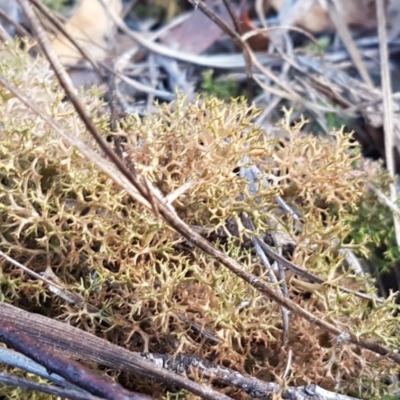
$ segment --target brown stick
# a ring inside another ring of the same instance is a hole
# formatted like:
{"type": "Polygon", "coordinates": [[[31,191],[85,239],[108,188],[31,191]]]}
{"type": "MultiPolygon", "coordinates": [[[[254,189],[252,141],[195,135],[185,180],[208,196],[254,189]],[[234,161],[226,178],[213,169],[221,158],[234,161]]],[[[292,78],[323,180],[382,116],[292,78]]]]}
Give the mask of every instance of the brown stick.
{"type": "Polygon", "coordinates": [[[135,394],[125,389],[117,383],[114,382],[109,378],[93,371],[82,365],[76,361],[62,356],[51,349],[40,344],[29,335],[23,332],[15,326],[13,322],[3,322],[0,325],[0,340],[9,346],[35,361],[50,371],[56,373],[64,378],[69,382],[74,384],[92,394],[111,400],[141,400],[142,397],[137,398],[135,394]]]}
{"type": "Polygon", "coordinates": [[[8,304],[0,303],[0,327],[10,323],[20,332],[29,336],[32,341],[45,346],[60,355],[79,359],[83,359],[140,376],[155,379],[170,385],[174,385],[187,390],[203,398],[211,400],[231,400],[231,398],[174,373],[153,364],[145,360],[137,354],[72,326],[37,314],[30,313],[8,304]]]}

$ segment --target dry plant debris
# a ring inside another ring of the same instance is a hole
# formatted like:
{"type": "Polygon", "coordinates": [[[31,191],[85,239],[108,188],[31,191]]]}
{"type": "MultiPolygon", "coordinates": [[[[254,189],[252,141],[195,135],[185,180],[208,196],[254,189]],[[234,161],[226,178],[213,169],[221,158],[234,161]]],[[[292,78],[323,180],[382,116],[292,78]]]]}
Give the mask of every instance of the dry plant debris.
{"type": "Polygon", "coordinates": [[[113,38],[115,29],[110,13],[114,11],[117,15],[122,13],[122,0],[107,0],[103,2],[96,0],[85,0],[78,5],[73,15],[65,24],[65,30],[69,37],[65,37],[63,33],[59,33],[52,41],[52,46],[54,51],[59,57],[62,62],[67,65],[75,65],[84,60],[74,44],[70,41],[71,37],[76,43],[85,48],[93,59],[97,61],[103,61],[109,53],[109,41],[113,38]]]}
{"type": "MultiPolygon", "coordinates": [[[[398,371],[394,362],[348,342],[346,335],[334,336],[291,312],[288,346],[282,347],[282,319],[279,305],[182,238],[165,222],[159,219],[157,211],[134,200],[109,176],[62,138],[16,96],[3,86],[1,90],[0,198],[1,250],[40,274],[50,267],[63,287],[82,296],[84,302],[79,306],[54,295],[42,282],[31,280],[10,264],[2,261],[2,301],[66,322],[131,350],[168,354],[190,354],[263,380],[280,382],[287,367],[288,351],[294,352],[285,384],[296,386],[313,383],[326,389],[358,394],[365,398],[379,395],[383,377],[391,377],[398,371]],[[91,313],[89,305],[99,311],[91,313]]],[[[268,281],[266,272],[248,242],[249,231],[242,224],[241,215],[246,214],[253,220],[256,234],[272,245],[275,233],[283,229],[293,246],[284,250],[292,261],[328,282],[347,285],[350,280],[358,289],[372,295],[370,302],[324,284],[314,285],[288,273],[289,299],[313,315],[362,340],[373,341],[394,350],[399,346],[398,322],[393,298],[378,302],[373,299],[374,289],[368,278],[343,270],[343,258],[338,250],[344,247],[357,206],[367,191],[368,177],[353,170],[360,161],[359,149],[350,137],[337,130],[324,140],[302,135],[300,123],[291,127],[289,115],[281,127],[291,140],[280,141],[253,123],[259,111],[239,100],[228,105],[214,98],[199,98],[192,104],[179,95],[173,104],[159,106],[157,114],[142,118],[135,114],[128,115],[119,122],[116,132],[110,131],[108,114],[95,91],[81,91],[80,96],[100,135],[119,151],[121,159],[133,174],[139,174],[166,196],[177,193],[172,199],[177,215],[188,225],[195,228],[260,281],[268,281]],[[238,171],[255,165],[262,173],[255,191],[238,171]],[[278,195],[302,217],[297,219],[281,210],[276,201],[278,195]]],[[[1,79],[12,83],[31,99],[67,132],[71,132],[101,157],[103,153],[78,117],[72,105],[67,102],[47,62],[40,57],[33,59],[15,45],[2,48],[1,79]]],[[[125,387],[157,393],[159,386],[139,386],[131,375],[120,375],[125,387]]],[[[243,398],[235,388],[224,392],[236,398],[243,398]]]]}

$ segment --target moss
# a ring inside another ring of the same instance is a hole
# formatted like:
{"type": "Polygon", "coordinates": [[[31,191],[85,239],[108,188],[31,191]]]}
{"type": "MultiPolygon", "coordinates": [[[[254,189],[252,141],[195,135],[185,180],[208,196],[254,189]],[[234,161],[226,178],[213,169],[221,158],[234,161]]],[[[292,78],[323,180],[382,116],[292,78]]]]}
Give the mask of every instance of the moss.
{"type": "Polygon", "coordinates": [[[71,3],[71,0],[44,0],[44,4],[53,9],[57,11],[60,11],[70,3],[71,3]]]}
{"type": "Polygon", "coordinates": [[[237,85],[234,80],[228,78],[225,82],[220,79],[215,79],[213,76],[214,73],[212,69],[203,73],[203,76],[201,86],[202,91],[206,95],[214,96],[222,100],[228,101],[232,98],[236,97],[238,90],[237,85]]]}
{"type": "MultiPolygon", "coordinates": [[[[351,222],[352,230],[349,236],[356,244],[365,243],[369,258],[373,261],[376,274],[388,273],[399,260],[400,256],[396,240],[394,226],[392,210],[379,200],[375,192],[369,191],[361,200],[351,222]]],[[[369,182],[373,185],[380,191],[390,197],[389,192],[389,185],[392,180],[387,172],[383,169],[379,163],[369,162],[367,168],[369,176],[369,182]]]]}
{"type": "MultiPolygon", "coordinates": [[[[143,351],[145,337],[149,337],[149,351],[171,353],[193,353],[255,376],[271,379],[282,374],[286,367],[285,357],[275,357],[281,346],[281,313],[279,307],[213,260],[185,242],[151,211],[134,201],[106,175],[65,142],[28,108],[6,90],[0,88],[0,118],[2,123],[0,146],[0,245],[2,249],[37,272],[43,272],[49,264],[69,290],[81,293],[87,301],[109,314],[107,327],[95,316],[55,298],[40,284],[29,280],[5,262],[0,261],[3,300],[27,309],[35,307],[43,313],[97,334],[123,346],[132,335],[131,350],[143,351]],[[220,344],[210,343],[188,327],[180,315],[212,331],[220,344]],[[250,306],[242,307],[244,299],[250,306]]],[[[167,195],[190,183],[189,188],[173,202],[177,212],[188,224],[201,228],[207,237],[220,237],[216,243],[228,254],[241,262],[244,268],[264,278],[265,273],[249,248],[243,245],[228,229],[227,221],[237,221],[241,239],[246,232],[240,225],[239,214],[245,212],[252,216],[259,234],[277,234],[270,221],[278,221],[281,231],[296,244],[291,260],[327,280],[336,281],[353,278],[350,272],[339,275],[343,260],[337,250],[351,232],[351,221],[367,191],[365,176],[354,174],[353,166],[361,158],[351,137],[339,130],[324,139],[301,135],[301,124],[293,127],[285,119],[281,125],[291,139],[282,143],[251,122],[260,112],[238,98],[229,105],[216,98],[198,99],[190,104],[180,95],[173,104],[158,106],[158,114],[141,118],[133,113],[120,122],[117,135],[108,130],[108,116],[103,104],[91,91],[82,93],[81,98],[104,137],[123,136],[124,160],[129,167],[134,161],[136,169],[167,195]],[[249,158],[270,180],[250,194],[247,181],[236,174],[237,167],[249,165],[249,158]],[[278,210],[275,199],[278,194],[303,215],[299,222],[278,210]]],[[[339,384],[343,392],[362,388],[368,398],[379,392],[382,377],[395,373],[395,367],[387,360],[346,345],[338,345],[317,328],[292,314],[289,342],[294,355],[289,383],[295,385],[311,382],[332,390],[339,384]]],[[[368,303],[350,294],[345,295],[324,286],[311,292],[291,283],[290,297],[315,315],[350,329],[364,338],[371,337],[394,348],[400,344],[393,298],[380,305],[368,303]]],[[[11,47],[0,60],[0,72],[32,98],[67,130],[78,132],[88,145],[97,148],[60,90],[46,62],[39,58],[33,62],[28,55],[11,47]]],[[[375,292],[368,277],[359,277],[356,286],[370,293],[375,292]]],[[[136,384],[128,379],[126,384],[134,389],[136,384]]]]}

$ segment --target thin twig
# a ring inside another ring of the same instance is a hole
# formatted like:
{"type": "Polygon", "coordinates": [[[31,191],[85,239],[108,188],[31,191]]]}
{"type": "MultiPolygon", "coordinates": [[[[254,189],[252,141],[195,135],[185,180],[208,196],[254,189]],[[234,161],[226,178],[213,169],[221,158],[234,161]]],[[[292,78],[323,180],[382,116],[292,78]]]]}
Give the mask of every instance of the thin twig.
{"type": "Polygon", "coordinates": [[[323,284],[336,288],[346,293],[350,293],[362,299],[367,300],[375,301],[377,303],[383,303],[383,299],[373,297],[366,294],[349,289],[342,286],[339,286],[323,279],[309,272],[304,269],[299,267],[278,254],[270,248],[267,244],[260,240],[260,244],[267,255],[276,261],[281,264],[286,268],[314,283],[323,284]]]}
{"type": "MultiPolygon", "coordinates": [[[[267,257],[266,256],[260,243],[262,240],[253,234],[251,239],[255,250],[263,265],[267,271],[270,281],[278,288],[279,286],[283,296],[287,297],[287,289],[286,284],[283,280],[283,287],[280,287],[279,283],[277,278],[267,257]]],[[[283,331],[282,345],[285,346],[288,344],[289,336],[289,313],[287,309],[281,306],[281,308],[283,331]]],[[[241,215],[241,219],[244,226],[251,231],[254,232],[255,230],[254,224],[247,214],[243,212],[241,215]]]]}
{"type": "Polygon", "coordinates": [[[15,29],[15,31],[23,37],[29,38],[33,38],[32,37],[28,31],[19,23],[12,18],[0,7],[0,17],[7,21],[8,23],[13,25],[15,29]]]}
{"type": "Polygon", "coordinates": [[[384,204],[400,217],[400,210],[396,204],[379,189],[374,185],[370,183],[367,184],[368,188],[374,192],[382,203],[384,204]]]}
{"type": "Polygon", "coordinates": [[[335,0],[327,0],[326,4],[327,4],[328,11],[333,23],[335,26],[340,37],[347,49],[361,77],[364,81],[371,89],[374,85],[359,51],[357,48],[348,28],[344,21],[343,17],[340,13],[341,5],[335,0]]]}
{"type": "Polygon", "coordinates": [[[289,349],[288,353],[288,357],[286,367],[284,372],[281,378],[281,379],[285,379],[289,374],[291,369],[293,358],[293,353],[292,349],[289,349]]]}
{"type": "Polygon", "coordinates": [[[19,387],[29,391],[35,391],[49,394],[53,396],[58,396],[63,398],[67,398],[73,400],[104,400],[104,398],[91,395],[91,394],[71,389],[67,389],[34,382],[27,379],[14,376],[4,373],[0,373],[0,383],[11,386],[15,387],[19,387]]]}
{"type": "Polygon", "coordinates": [[[82,390],[69,382],[62,377],[58,375],[53,373],[49,373],[46,368],[20,353],[10,349],[2,347],[0,347],[0,363],[16,368],[18,368],[35,375],[39,376],[60,386],[65,388],[70,389],[78,390],[82,392],[82,390]]]}
{"type": "Polygon", "coordinates": [[[236,32],[239,32],[239,22],[237,16],[234,11],[231,1],[232,0],[223,0],[223,2],[226,8],[234,26],[236,32]]]}
{"type": "Polygon", "coordinates": [[[79,52],[85,60],[86,59],[90,64],[93,68],[100,76],[104,75],[100,69],[98,63],[90,54],[90,53],[85,50],[83,46],[78,43],[67,31],[64,26],[53,14],[41,1],[35,0],[28,0],[33,4],[34,4],[37,9],[40,10],[47,19],[64,35],[79,52]]]}
{"type": "Polygon", "coordinates": [[[191,4],[197,7],[209,18],[217,25],[221,28],[221,30],[229,36],[242,49],[246,62],[246,72],[249,79],[252,78],[252,63],[250,55],[250,49],[248,45],[241,39],[240,35],[236,32],[221,18],[212,10],[201,0],[188,0],[191,4]]]}
{"type": "Polygon", "coordinates": [[[47,284],[55,290],[59,292],[63,292],[66,296],[70,294],[63,288],[52,281],[37,273],[31,270],[17,261],[0,250],[0,257],[2,257],[10,263],[16,267],[27,273],[29,275],[47,284]]]}
{"type": "MultiPolygon", "coordinates": [[[[260,243],[260,239],[256,236],[252,236],[252,242],[256,252],[266,270],[267,270],[270,281],[278,287],[279,287],[279,283],[276,277],[271,265],[268,260],[268,259],[262,249],[260,243]]],[[[283,331],[282,345],[285,346],[288,344],[289,336],[289,314],[288,310],[281,306],[281,308],[283,331]]],[[[281,288],[281,292],[286,298],[287,296],[285,289],[281,288]]]]}

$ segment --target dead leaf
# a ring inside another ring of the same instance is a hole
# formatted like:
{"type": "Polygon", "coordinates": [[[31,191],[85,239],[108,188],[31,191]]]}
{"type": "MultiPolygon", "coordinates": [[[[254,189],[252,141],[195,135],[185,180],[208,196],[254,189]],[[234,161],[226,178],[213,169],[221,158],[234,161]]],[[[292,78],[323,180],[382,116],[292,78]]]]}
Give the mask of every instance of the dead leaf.
{"type": "MultiPolygon", "coordinates": [[[[241,35],[252,31],[258,28],[251,22],[248,12],[248,0],[242,0],[240,9],[239,22],[239,30],[241,35]]],[[[269,43],[269,38],[266,32],[260,32],[251,37],[246,41],[250,47],[254,51],[266,51],[269,43]]]]}
{"type": "MultiPolygon", "coordinates": [[[[122,0],[82,0],[73,15],[66,23],[65,28],[69,35],[89,53],[94,60],[104,60],[109,53],[109,40],[114,30],[114,23],[110,13],[115,13],[119,15],[122,13],[122,0]]],[[[71,66],[75,65],[82,60],[82,56],[76,48],[63,34],[59,33],[52,42],[53,49],[60,59],[62,63],[71,66]]]]}
{"type": "MultiPolygon", "coordinates": [[[[224,35],[221,29],[198,9],[197,10],[192,11],[189,17],[179,25],[170,30],[164,35],[160,39],[163,43],[168,45],[176,50],[179,50],[193,54],[200,54],[206,50],[219,39],[224,35]]],[[[227,23],[231,24],[228,13],[224,7],[219,11],[214,10],[227,23]]],[[[208,0],[204,2],[210,7],[212,7],[212,2],[208,0]]]]}

